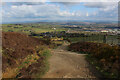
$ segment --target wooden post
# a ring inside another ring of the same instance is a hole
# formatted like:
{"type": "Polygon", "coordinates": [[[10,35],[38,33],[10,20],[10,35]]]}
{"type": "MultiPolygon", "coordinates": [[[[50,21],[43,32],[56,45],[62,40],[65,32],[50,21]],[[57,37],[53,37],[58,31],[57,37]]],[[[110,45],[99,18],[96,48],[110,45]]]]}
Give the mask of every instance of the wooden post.
{"type": "Polygon", "coordinates": [[[103,38],[103,43],[107,43],[107,34],[105,34],[103,38]]]}

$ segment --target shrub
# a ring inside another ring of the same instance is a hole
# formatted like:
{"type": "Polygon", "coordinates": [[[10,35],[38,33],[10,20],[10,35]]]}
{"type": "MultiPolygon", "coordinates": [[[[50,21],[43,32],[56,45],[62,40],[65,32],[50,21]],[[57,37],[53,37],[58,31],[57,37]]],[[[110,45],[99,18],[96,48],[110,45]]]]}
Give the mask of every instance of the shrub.
{"type": "Polygon", "coordinates": [[[81,52],[89,54],[89,57],[87,58],[90,63],[91,61],[93,65],[94,64],[96,66],[97,66],[96,70],[97,69],[101,72],[102,72],[105,77],[110,78],[119,78],[120,74],[120,63],[119,65],[120,61],[120,47],[118,46],[111,46],[107,44],[100,43],[84,42],[77,42],[79,43],[74,43],[69,46],[69,50],[76,51],[81,53],[81,52]],[[99,70],[98,68],[99,66],[99,70]]]}

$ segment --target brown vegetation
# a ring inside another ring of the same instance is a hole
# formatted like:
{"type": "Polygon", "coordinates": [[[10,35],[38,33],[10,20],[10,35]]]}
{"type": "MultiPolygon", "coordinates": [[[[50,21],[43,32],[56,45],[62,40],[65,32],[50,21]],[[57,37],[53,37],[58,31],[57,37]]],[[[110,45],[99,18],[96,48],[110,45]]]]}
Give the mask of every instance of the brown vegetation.
{"type": "Polygon", "coordinates": [[[41,56],[42,54],[47,48],[48,47],[42,45],[46,45],[45,42],[45,41],[35,38],[29,36],[24,34],[12,32],[2,32],[2,54],[3,52],[2,57],[2,64],[3,62],[2,66],[3,78],[8,78],[23,77],[23,76],[26,77],[31,75],[37,72],[38,71],[36,71],[32,69],[34,65],[34,68],[40,68],[42,64],[44,66],[43,62],[44,56],[41,56]]]}
{"type": "Polygon", "coordinates": [[[77,42],[79,43],[74,43],[69,46],[69,50],[80,52],[87,53],[89,54],[88,57],[87,56],[89,62],[95,65],[98,70],[106,76],[104,77],[111,78],[119,78],[120,74],[120,63],[119,65],[120,61],[120,47],[118,46],[111,46],[107,44],[100,43],[84,42],[77,42]]]}

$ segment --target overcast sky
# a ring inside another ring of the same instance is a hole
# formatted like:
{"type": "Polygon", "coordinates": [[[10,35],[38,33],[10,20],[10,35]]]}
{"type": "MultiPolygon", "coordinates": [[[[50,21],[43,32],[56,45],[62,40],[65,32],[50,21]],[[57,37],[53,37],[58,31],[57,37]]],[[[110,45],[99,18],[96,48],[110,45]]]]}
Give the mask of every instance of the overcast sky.
{"type": "Polygon", "coordinates": [[[11,3],[10,0],[5,0],[2,2],[2,6],[0,6],[0,14],[1,12],[0,16],[2,16],[2,21],[4,23],[22,22],[26,22],[28,21],[35,22],[48,21],[52,22],[53,21],[70,21],[68,20],[83,21],[87,20],[90,21],[117,21],[118,19],[118,0],[113,0],[115,1],[109,0],[97,0],[93,2],[93,0],[88,0],[84,1],[84,0],[81,1],[77,0],[75,1],[71,0],[71,2],[68,2],[68,0],[64,1],[60,0],[55,1],[55,0],[46,1],[48,0],[35,0],[38,2],[36,2],[32,0],[22,1],[24,0],[13,0],[11,3]]]}

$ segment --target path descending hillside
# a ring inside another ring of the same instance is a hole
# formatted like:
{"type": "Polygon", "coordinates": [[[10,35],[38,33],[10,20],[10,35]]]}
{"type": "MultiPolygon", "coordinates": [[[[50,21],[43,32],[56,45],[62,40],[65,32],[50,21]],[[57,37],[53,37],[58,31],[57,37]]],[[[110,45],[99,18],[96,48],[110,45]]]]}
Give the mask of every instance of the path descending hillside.
{"type": "Polygon", "coordinates": [[[94,76],[90,69],[90,67],[86,61],[85,58],[85,54],[78,54],[74,52],[67,51],[67,49],[66,49],[68,44],[66,43],[65,43],[61,46],[60,46],[56,49],[52,50],[51,55],[52,53],[52,57],[49,59],[50,67],[49,71],[42,77],[45,78],[96,78],[95,75],[94,76]]]}

